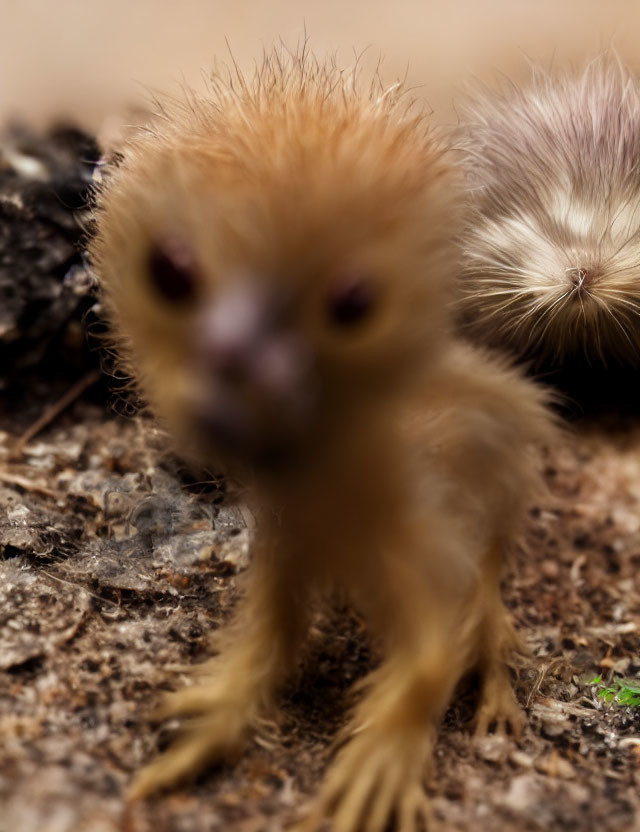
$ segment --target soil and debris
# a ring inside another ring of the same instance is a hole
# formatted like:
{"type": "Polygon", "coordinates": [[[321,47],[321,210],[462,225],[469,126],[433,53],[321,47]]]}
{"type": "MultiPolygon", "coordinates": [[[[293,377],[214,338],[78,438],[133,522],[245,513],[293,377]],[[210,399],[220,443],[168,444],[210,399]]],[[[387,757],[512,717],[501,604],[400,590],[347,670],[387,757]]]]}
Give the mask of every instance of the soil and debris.
{"type": "MultiPolygon", "coordinates": [[[[48,217],[62,236],[78,234],[76,227],[56,218],[61,202],[39,195],[26,224],[22,197],[7,198],[25,150],[7,152],[3,143],[0,176],[0,304],[9,323],[0,332],[0,361],[0,377],[14,407],[0,406],[0,832],[277,832],[293,819],[320,782],[335,732],[345,720],[349,687],[371,667],[374,657],[362,620],[346,609],[329,610],[318,616],[298,679],[283,692],[280,722],[267,722],[237,765],[208,772],[194,784],[129,808],[124,795],[133,772],[171,741],[176,725],[155,725],[152,714],[163,693],[188,682],[188,668],[207,658],[209,635],[230,616],[248,561],[254,519],[217,477],[193,475],[166,451],[167,440],[147,418],[124,418],[85,390],[92,378],[82,350],[67,362],[57,346],[71,343],[63,333],[80,323],[91,299],[63,276],[72,265],[82,266],[81,254],[47,236],[48,217]],[[17,270],[20,299],[9,305],[2,264],[33,255],[29,269],[17,270]],[[35,307],[28,278],[39,262],[44,295],[35,307]],[[12,248],[30,228],[35,240],[12,248]],[[18,385],[8,369],[20,367],[18,385]]],[[[532,510],[530,532],[505,583],[505,597],[532,658],[517,670],[516,688],[529,722],[521,740],[497,735],[474,740],[471,722],[476,687],[472,679],[463,685],[445,719],[429,783],[437,830],[640,830],[640,709],[605,703],[591,682],[595,677],[640,679],[640,428],[608,431],[578,427],[546,461],[552,497],[532,510]]],[[[55,133],[46,140],[52,147],[21,172],[36,190],[43,183],[28,176],[50,165],[61,137],[55,133]]],[[[98,157],[78,136],[76,159],[98,157]]],[[[76,196],[83,200],[86,172],[78,173],[76,196]]]]}
{"type": "Polygon", "coordinates": [[[81,244],[89,227],[89,197],[92,180],[101,153],[92,137],[71,126],[57,126],[43,136],[21,126],[13,126],[0,133],[0,406],[4,412],[21,399],[20,391],[28,391],[31,400],[40,390],[43,400],[57,377],[63,386],[70,378],[97,365],[96,351],[87,347],[86,328],[91,322],[89,311],[95,303],[95,286],[84,260],[81,244]]]}
{"type": "MultiPolygon", "coordinates": [[[[300,677],[283,695],[281,724],[268,724],[237,766],[208,773],[192,786],[126,810],[123,797],[132,772],[168,742],[175,726],[155,726],[150,716],[163,691],[186,684],[188,667],[206,658],[208,636],[228,618],[238,591],[238,578],[247,565],[253,522],[246,509],[227,497],[219,480],[199,488],[164,449],[167,443],[150,421],[119,418],[105,409],[81,400],[12,458],[13,434],[0,433],[0,828],[1,832],[145,832],[154,828],[174,832],[277,830],[294,815],[320,779],[334,732],[344,720],[348,686],[371,666],[371,651],[361,622],[346,610],[325,614],[317,622],[300,677]]],[[[474,683],[464,685],[446,718],[429,787],[442,828],[466,830],[538,829],[615,830],[640,828],[640,709],[606,704],[589,682],[598,674],[640,678],[640,432],[610,438],[596,433],[577,434],[549,459],[547,475],[554,497],[534,510],[529,537],[505,586],[505,596],[533,657],[518,673],[517,689],[530,721],[522,740],[496,736],[476,741],[471,734],[474,683]]]]}

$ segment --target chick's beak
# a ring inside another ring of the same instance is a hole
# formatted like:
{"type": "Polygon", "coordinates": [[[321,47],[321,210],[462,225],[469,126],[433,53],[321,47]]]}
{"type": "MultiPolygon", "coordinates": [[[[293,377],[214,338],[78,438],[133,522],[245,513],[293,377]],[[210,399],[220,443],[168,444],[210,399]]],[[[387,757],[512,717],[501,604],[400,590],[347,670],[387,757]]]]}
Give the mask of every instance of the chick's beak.
{"type": "Polygon", "coordinates": [[[221,292],[201,313],[194,332],[195,361],[204,386],[201,412],[210,437],[240,446],[281,431],[296,430],[309,410],[312,384],[312,351],[304,338],[292,325],[290,308],[278,293],[263,286],[239,282],[221,292]]]}

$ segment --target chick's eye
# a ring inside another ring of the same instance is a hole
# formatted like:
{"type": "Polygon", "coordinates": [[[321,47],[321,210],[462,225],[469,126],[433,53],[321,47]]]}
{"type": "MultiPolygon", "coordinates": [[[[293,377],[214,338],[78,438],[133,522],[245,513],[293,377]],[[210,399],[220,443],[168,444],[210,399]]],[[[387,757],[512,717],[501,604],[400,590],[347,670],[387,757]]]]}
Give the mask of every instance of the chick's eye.
{"type": "Polygon", "coordinates": [[[330,323],[337,327],[344,328],[354,326],[364,321],[371,313],[374,307],[376,295],[372,280],[364,275],[354,275],[337,280],[330,289],[327,299],[327,313],[330,323]]]}
{"type": "Polygon", "coordinates": [[[198,279],[197,268],[191,253],[186,246],[177,241],[172,241],[153,245],[148,253],[147,268],[151,284],[156,293],[166,301],[178,304],[187,303],[195,297],[198,279]]]}

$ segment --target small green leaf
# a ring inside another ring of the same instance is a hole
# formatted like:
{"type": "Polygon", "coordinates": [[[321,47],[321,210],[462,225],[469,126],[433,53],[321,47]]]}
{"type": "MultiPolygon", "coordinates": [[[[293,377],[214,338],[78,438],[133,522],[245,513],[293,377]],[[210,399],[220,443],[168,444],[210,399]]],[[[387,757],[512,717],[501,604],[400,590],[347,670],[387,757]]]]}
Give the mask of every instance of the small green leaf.
{"type": "Polygon", "coordinates": [[[615,701],[618,705],[633,707],[640,707],[640,682],[633,680],[628,680],[621,678],[613,679],[609,685],[601,685],[602,677],[597,675],[589,684],[600,685],[596,695],[606,703],[611,703],[615,701]]]}

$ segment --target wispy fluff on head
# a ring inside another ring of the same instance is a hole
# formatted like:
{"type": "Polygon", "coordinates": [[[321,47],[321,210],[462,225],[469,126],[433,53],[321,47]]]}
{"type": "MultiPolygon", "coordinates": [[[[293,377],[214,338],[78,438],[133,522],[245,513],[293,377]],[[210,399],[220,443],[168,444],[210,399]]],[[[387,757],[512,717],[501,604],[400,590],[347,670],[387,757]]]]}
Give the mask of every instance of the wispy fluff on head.
{"type": "Polygon", "coordinates": [[[467,178],[469,207],[463,241],[463,318],[472,332],[486,342],[504,347],[537,364],[558,364],[579,353],[596,363],[612,361],[638,362],[640,352],[640,83],[613,53],[607,53],[590,62],[583,72],[557,76],[534,67],[530,83],[523,89],[508,81],[498,92],[478,87],[462,107],[459,137],[467,178]]]}

